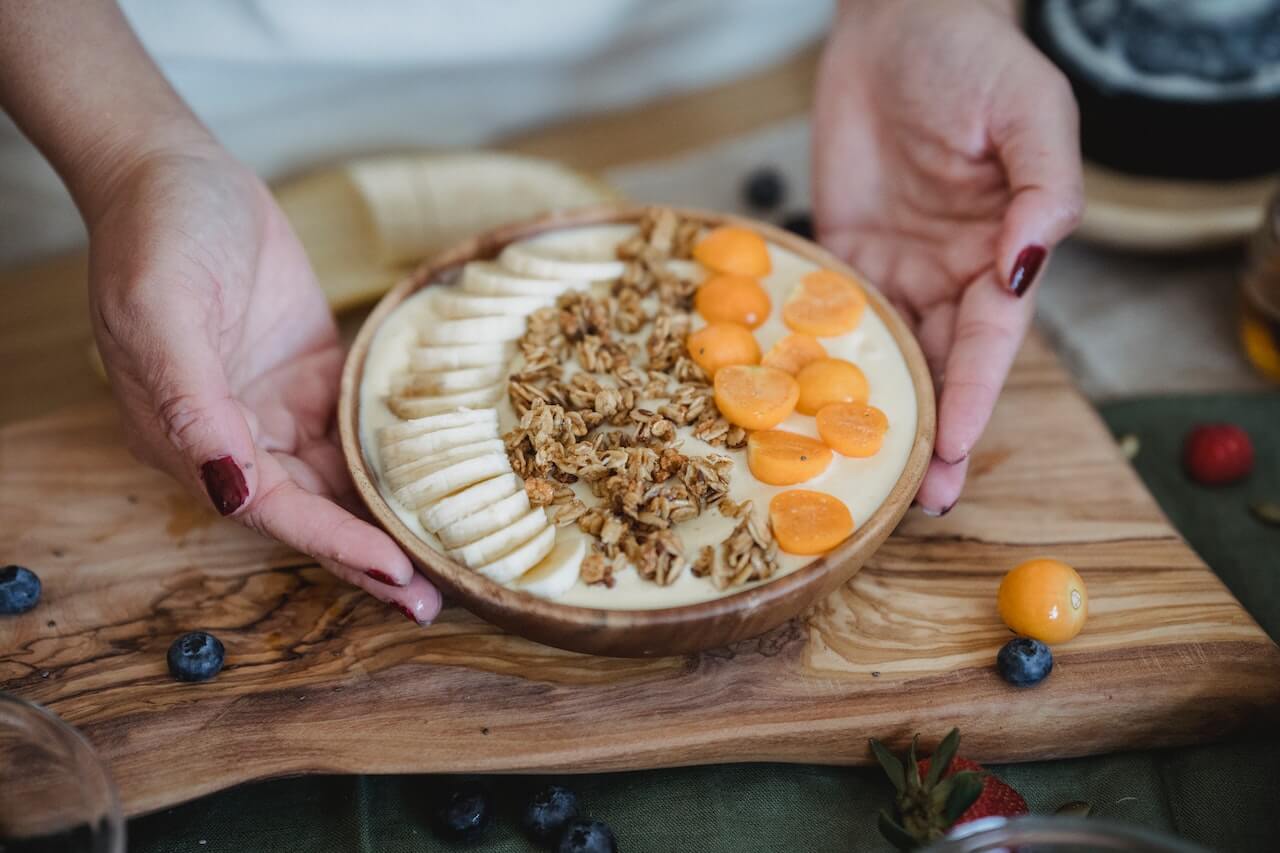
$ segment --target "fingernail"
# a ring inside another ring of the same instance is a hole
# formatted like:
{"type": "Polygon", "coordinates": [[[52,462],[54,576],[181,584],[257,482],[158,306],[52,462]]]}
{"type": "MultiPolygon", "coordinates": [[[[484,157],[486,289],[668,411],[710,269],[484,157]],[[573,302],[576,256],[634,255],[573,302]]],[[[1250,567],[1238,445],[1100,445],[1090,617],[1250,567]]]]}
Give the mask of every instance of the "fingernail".
{"type": "Polygon", "coordinates": [[[954,460],[949,459],[939,454],[934,454],[938,459],[948,465],[957,465],[963,462],[967,459],[969,454],[966,452],[954,460]]]}
{"type": "Polygon", "coordinates": [[[424,620],[419,619],[415,614],[413,610],[406,605],[397,602],[394,606],[409,620],[419,626],[426,626],[432,623],[430,619],[424,620]]]}
{"type": "Polygon", "coordinates": [[[366,571],[366,576],[381,584],[392,586],[398,586],[391,576],[377,569],[371,569],[366,571]]]}
{"type": "Polygon", "coordinates": [[[1009,285],[1009,290],[1019,297],[1023,296],[1032,285],[1047,255],[1046,248],[1035,243],[1024,248],[1017,257],[1010,276],[1009,285]]]}
{"type": "Polygon", "coordinates": [[[207,492],[216,510],[223,516],[231,515],[244,503],[248,496],[247,484],[240,468],[231,456],[224,456],[207,461],[201,468],[201,477],[207,492]]]}
{"type": "Polygon", "coordinates": [[[921,507],[924,514],[929,517],[936,518],[944,516],[950,512],[953,509],[957,502],[953,502],[953,503],[939,510],[935,510],[921,507]]]}

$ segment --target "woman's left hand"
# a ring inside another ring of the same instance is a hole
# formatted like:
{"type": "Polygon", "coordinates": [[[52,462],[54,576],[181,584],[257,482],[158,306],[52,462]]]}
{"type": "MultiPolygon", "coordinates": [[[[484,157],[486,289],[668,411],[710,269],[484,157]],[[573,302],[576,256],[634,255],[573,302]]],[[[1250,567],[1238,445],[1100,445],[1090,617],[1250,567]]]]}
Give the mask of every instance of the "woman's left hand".
{"type": "Polygon", "coordinates": [[[820,65],[814,121],[815,216],[820,240],[878,285],[914,328],[940,390],[936,452],[916,500],[932,515],[948,511],[960,497],[970,453],[984,429],[1031,318],[1033,286],[1050,250],[1079,223],[1083,202],[1076,105],[1066,80],[1021,33],[1007,4],[977,0],[896,0],[848,0],[842,7],[820,65]]]}

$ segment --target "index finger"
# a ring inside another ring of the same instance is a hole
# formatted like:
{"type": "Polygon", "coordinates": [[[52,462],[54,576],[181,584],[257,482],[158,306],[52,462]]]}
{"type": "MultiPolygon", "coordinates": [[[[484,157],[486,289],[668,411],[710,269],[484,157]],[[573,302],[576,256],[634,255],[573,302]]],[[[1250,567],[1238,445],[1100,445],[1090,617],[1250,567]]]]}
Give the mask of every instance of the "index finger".
{"type": "MultiPolygon", "coordinates": [[[[939,404],[938,429],[935,452],[940,459],[954,465],[967,458],[987,425],[1014,358],[1024,338],[1033,313],[1033,303],[1029,300],[1012,299],[995,281],[980,280],[967,287],[959,305],[951,351],[946,361],[939,404]]],[[[995,278],[994,270],[982,278],[995,278]]]]}

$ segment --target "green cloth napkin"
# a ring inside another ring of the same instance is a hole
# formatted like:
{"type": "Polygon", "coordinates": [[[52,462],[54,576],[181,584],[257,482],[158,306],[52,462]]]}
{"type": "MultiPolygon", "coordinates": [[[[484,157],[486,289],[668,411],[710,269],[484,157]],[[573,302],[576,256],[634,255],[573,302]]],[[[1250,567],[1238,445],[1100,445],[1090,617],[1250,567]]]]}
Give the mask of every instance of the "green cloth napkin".
{"type": "MultiPolygon", "coordinates": [[[[741,764],[559,778],[579,793],[587,812],[613,826],[623,851],[890,851],[875,829],[875,812],[889,803],[890,787],[877,770],[787,765],[741,764]]],[[[1247,510],[1250,500],[1269,497],[1280,502],[1280,394],[1249,396],[1189,397],[1134,400],[1104,406],[1102,414],[1117,435],[1135,434],[1141,447],[1133,463],[1175,525],[1274,638],[1280,635],[1280,528],[1262,526],[1247,510]],[[1179,462],[1181,438],[1194,423],[1233,421],[1251,432],[1259,456],[1255,473],[1246,484],[1208,491],[1185,480],[1179,462]]],[[[481,842],[466,848],[441,842],[429,829],[430,806],[452,779],[427,776],[327,777],[278,780],[243,786],[130,822],[130,849],[139,853],[178,851],[310,851],[366,853],[467,849],[488,853],[534,850],[517,831],[522,804],[543,777],[491,777],[479,780],[492,789],[500,818],[481,842]]],[[[1280,765],[1280,739],[1002,766],[991,768],[1024,794],[1034,812],[1050,812],[1067,801],[1083,800],[1093,804],[1096,814],[1172,832],[1223,852],[1280,850],[1280,792],[1273,769],[1280,765]]]]}

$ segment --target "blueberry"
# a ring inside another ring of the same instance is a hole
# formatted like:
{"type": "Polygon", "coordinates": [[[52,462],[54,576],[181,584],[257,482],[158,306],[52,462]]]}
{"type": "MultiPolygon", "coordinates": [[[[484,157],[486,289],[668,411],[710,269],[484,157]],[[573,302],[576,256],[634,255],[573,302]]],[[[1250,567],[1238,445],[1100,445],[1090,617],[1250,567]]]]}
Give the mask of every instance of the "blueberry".
{"type": "Polygon", "coordinates": [[[617,843],[615,835],[607,824],[597,820],[575,819],[568,823],[557,848],[558,853],[617,853],[617,843]]]}
{"type": "Polygon", "coordinates": [[[9,565],[0,570],[0,615],[10,615],[24,613],[34,608],[40,599],[42,587],[39,577],[27,568],[16,565],[9,565]]]}
{"type": "Polygon", "coordinates": [[[493,816],[493,807],[485,790],[474,784],[466,784],[447,792],[436,808],[433,818],[436,831],[446,838],[457,841],[471,842],[480,838],[491,823],[493,816]]]}
{"type": "Polygon", "coordinates": [[[551,785],[542,789],[528,802],[523,817],[523,825],[528,835],[536,841],[543,842],[550,841],[558,837],[568,822],[579,815],[577,798],[573,791],[558,785],[551,785]]]}
{"type": "Polygon", "coordinates": [[[770,211],[776,208],[784,201],[786,194],[786,187],[784,179],[778,171],[770,167],[762,167],[752,172],[747,178],[743,186],[743,197],[745,202],[751,209],[759,211],[770,211]]]}
{"type": "Polygon", "coordinates": [[[806,211],[788,214],[781,222],[783,228],[806,239],[813,240],[815,235],[813,222],[811,214],[806,211]]]}
{"type": "Polygon", "coordinates": [[[177,638],[170,646],[167,657],[169,672],[174,679],[186,682],[196,682],[208,680],[217,675],[224,663],[225,651],[223,644],[215,637],[203,631],[188,632],[177,638]]]}
{"type": "Polygon", "coordinates": [[[1008,641],[997,655],[997,669],[1002,677],[1011,684],[1022,687],[1035,685],[1047,677],[1051,672],[1053,665],[1053,658],[1049,647],[1039,640],[1021,637],[1008,641]]]}

